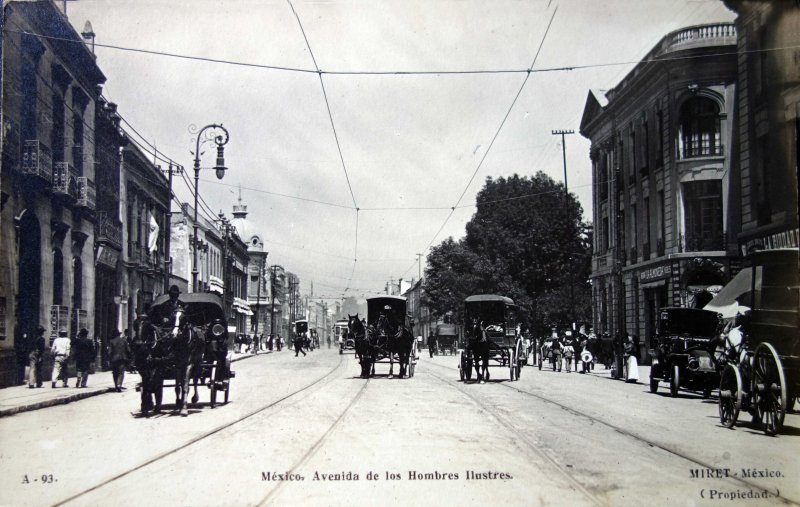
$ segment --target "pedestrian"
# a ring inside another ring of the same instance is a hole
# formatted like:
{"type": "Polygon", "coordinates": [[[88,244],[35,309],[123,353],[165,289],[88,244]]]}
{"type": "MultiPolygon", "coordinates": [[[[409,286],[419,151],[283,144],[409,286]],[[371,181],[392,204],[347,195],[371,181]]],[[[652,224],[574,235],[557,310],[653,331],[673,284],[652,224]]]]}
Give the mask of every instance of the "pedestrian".
{"type": "Polygon", "coordinates": [[[302,352],[305,357],[306,353],[303,349],[303,342],[305,338],[302,334],[298,333],[295,337],[294,342],[294,348],[296,353],[295,356],[296,357],[302,352]]]}
{"type": "Polygon", "coordinates": [[[427,340],[430,357],[431,358],[433,357],[435,349],[436,349],[436,336],[432,334],[428,336],[428,342],[427,340]]]}
{"type": "Polygon", "coordinates": [[[639,381],[638,370],[638,363],[634,340],[633,336],[628,336],[624,344],[624,360],[625,376],[624,380],[627,382],[631,382],[635,383],[639,381]]]}
{"type": "Polygon", "coordinates": [[[256,356],[257,355],[260,347],[260,337],[258,333],[253,334],[253,352],[256,356]]]}
{"type": "Polygon", "coordinates": [[[63,387],[67,387],[67,363],[71,350],[71,340],[66,336],[66,332],[60,331],[58,336],[53,342],[51,349],[54,361],[51,379],[51,388],[56,388],[56,384],[58,380],[63,380],[63,387]]]}
{"type": "Polygon", "coordinates": [[[269,351],[273,352],[274,342],[274,335],[270,334],[268,340],[268,347],[269,351]]]}
{"type": "Polygon", "coordinates": [[[29,388],[41,388],[43,383],[42,378],[42,370],[45,348],[45,337],[44,339],[45,327],[39,326],[37,330],[37,335],[32,342],[29,353],[29,363],[28,384],[29,388]]]}
{"type": "Polygon", "coordinates": [[[91,364],[94,360],[96,355],[96,348],[93,342],[88,338],[88,329],[82,328],[79,332],[74,344],[77,377],[76,388],[83,388],[87,387],[87,382],[90,372],[91,364]]]}
{"type": "Polygon", "coordinates": [[[130,346],[126,338],[122,336],[118,330],[115,330],[110,341],[108,343],[108,348],[107,352],[109,360],[111,364],[115,388],[116,392],[121,392],[124,379],[125,370],[127,365],[131,359],[131,351],[130,346]]]}

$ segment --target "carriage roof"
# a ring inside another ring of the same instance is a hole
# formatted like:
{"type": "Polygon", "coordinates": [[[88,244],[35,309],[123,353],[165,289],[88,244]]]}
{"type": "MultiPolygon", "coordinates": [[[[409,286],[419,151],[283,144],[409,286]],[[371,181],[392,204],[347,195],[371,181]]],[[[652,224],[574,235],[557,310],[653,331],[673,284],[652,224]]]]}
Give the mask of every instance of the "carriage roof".
{"type": "Polygon", "coordinates": [[[506,304],[513,305],[514,301],[510,298],[503,296],[488,294],[482,294],[480,295],[474,295],[467,297],[464,301],[466,304],[484,302],[501,302],[506,304]]]}
{"type": "MultiPolygon", "coordinates": [[[[221,297],[214,293],[188,293],[180,295],[179,300],[184,304],[186,311],[186,317],[192,325],[200,325],[207,324],[216,320],[225,320],[224,312],[221,297]]],[[[165,318],[171,317],[172,310],[169,305],[169,294],[164,294],[155,298],[151,306],[148,314],[154,323],[159,323],[165,318]]]]}
{"type": "Polygon", "coordinates": [[[294,322],[295,331],[298,332],[302,333],[308,331],[308,320],[306,319],[301,319],[294,322]]]}
{"type": "Polygon", "coordinates": [[[385,306],[389,306],[397,319],[401,322],[404,322],[406,315],[406,298],[401,296],[380,296],[378,297],[367,298],[367,323],[371,325],[376,323],[381,312],[384,311],[385,306]]]}
{"type": "Polygon", "coordinates": [[[436,336],[457,336],[456,326],[452,324],[439,324],[436,329],[436,336]]]}

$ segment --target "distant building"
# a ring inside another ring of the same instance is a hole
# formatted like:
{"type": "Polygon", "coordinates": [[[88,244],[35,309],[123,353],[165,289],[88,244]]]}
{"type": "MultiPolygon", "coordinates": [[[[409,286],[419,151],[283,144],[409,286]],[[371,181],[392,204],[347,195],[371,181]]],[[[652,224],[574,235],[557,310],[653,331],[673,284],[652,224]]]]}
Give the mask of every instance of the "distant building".
{"type": "Polygon", "coordinates": [[[246,332],[251,334],[262,333],[269,336],[268,320],[269,300],[269,281],[266,262],[269,253],[265,251],[263,237],[255,229],[253,225],[247,218],[247,205],[243,203],[240,192],[238,203],[233,206],[233,218],[231,222],[240,238],[247,247],[247,253],[250,259],[246,275],[247,279],[246,302],[246,308],[242,304],[242,309],[249,318],[246,332]]]}
{"type": "Polygon", "coordinates": [[[644,350],[648,350],[660,307],[669,306],[702,307],[739,268],[737,235],[741,227],[739,216],[740,182],[731,147],[735,141],[736,75],[736,30],[732,22],[683,28],[666,35],[622,81],[604,95],[593,91],[588,95],[579,131],[592,142],[594,243],[591,279],[594,329],[618,337],[626,332],[640,337],[644,350]]]}

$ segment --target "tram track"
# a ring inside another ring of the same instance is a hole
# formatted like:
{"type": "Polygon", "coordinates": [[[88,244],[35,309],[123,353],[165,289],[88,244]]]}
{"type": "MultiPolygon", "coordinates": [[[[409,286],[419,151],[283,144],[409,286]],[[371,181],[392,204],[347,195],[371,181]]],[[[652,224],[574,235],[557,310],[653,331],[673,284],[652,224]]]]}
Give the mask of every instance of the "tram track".
{"type": "Polygon", "coordinates": [[[277,409],[268,416],[275,415],[282,410],[304,399],[298,396],[304,394],[309,396],[314,392],[323,387],[333,380],[332,376],[345,365],[344,356],[340,356],[339,361],[332,369],[312,382],[265,405],[257,408],[231,421],[226,422],[191,438],[181,444],[161,452],[137,465],[130,468],[53,504],[55,506],[62,506],[83,497],[147,467],[153,465],[193,446],[213,436],[228,430],[245,421],[270,409],[277,409]]]}
{"type": "Polygon", "coordinates": [[[434,373],[429,372],[430,375],[446,385],[454,387],[465,397],[488,414],[509,433],[512,440],[521,439],[528,448],[541,458],[548,463],[571,485],[593,503],[596,505],[605,507],[611,505],[608,501],[602,500],[590,491],[567,470],[549,455],[544,450],[527,436],[523,434],[503,415],[473,394],[457,384],[434,373]]]}
{"type": "MultiPolygon", "coordinates": [[[[345,408],[333,422],[330,426],[317,440],[288,470],[289,474],[299,469],[309,462],[323,446],[328,439],[340,425],[340,424],[362,396],[365,392],[371,380],[367,379],[362,385],[356,394],[350,401],[345,408]]],[[[271,500],[278,494],[286,482],[280,482],[277,486],[268,492],[256,505],[268,505],[271,500]]]]}
{"type": "MultiPolygon", "coordinates": [[[[492,384],[509,389],[555,406],[571,414],[585,418],[591,422],[598,423],[622,435],[667,453],[683,460],[707,469],[714,469],[718,467],[670,446],[656,441],[623,427],[574,408],[544,396],[517,387],[506,382],[498,382],[492,384]]],[[[728,477],[728,481],[759,490],[766,490],[784,505],[792,505],[800,507],[800,501],[782,496],[779,491],[740,477],[728,477]]],[[[456,380],[445,379],[434,373],[428,372],[434,377],[455,387],[485,409],[487,407],[473,395],[458,385],[456,380]]],[[[459,369],[426,361],[425,365],[432,365],[445,370],[457,371],[459,369]]],[[[494,411],[486,410],[505,426],[510,427],[502,422],[503,417],[494,411]]],[[[563,472],[569,474],[564,470],[548,456],[544,454],[546,458],[563,472]]],[[[525,443],[529,443],[538,454],[543,455],[527,438],[525,443]]],[[[608,505],[605,501],[602,505],[608,505]]]]}

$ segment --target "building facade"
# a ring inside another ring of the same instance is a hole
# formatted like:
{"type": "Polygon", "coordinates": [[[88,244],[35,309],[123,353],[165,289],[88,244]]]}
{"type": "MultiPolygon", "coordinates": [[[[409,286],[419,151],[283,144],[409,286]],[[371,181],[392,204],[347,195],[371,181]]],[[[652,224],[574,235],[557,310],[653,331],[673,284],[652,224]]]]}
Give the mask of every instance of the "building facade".
{"type": "Polygon", "coordinates": [[[73,335],[84,326],[93,336],[95,323],[88,313],[95,307],[94,249],[96,193],[95,176],[95,109],[105,77],[96,64],[95,57],[53,2],[4,2],[4,25],[10,28],[3,35],[3,135],[0,234],[4,240],[0,244],[0,385],[13,385],[18,379],[20,359],[26,357],[23,336],[33,333],[40,324],[52,338],[57,334],[73,335]],[[24,34],[19,32],[42,34],[48,38],[24,34]]]}
{"type": "Polygon", "coordinates": [[[268,312],[269,300],[269,280],[267,274],[267,261],[268,253],[265,249],[262,237],[247,218],[247,205],[243,203],[240,192],[238,203],[233,206],[233,218],[230,223],[235,229],[236,233],[246,246],[249,259],[246,276],[246,296],[243,302],[239,305],[247,318],[246,333],[269,335],[268,312]]]}
{"type": "Polygon", "coordinates": [[[596,331],[621,338],[625,333],[639,337],[643,356],[649,348],[659,309],[666,306],[701,307],[740,269],[737,240],[741,225],[738,212],[741,186],[731,147],[735,144],[736,68],[736,28],[730,23],[686,27],[666,35],[622,81],[604,95],[589,92],[581,123],[581,134],[591,140],[594,238],[592,268],[593,325],[596,331]]]}
{"type": "Polygon", "coordinates": [[[738,115],[738,149],[734,154],[739,164],[742,185],[741,202],[742,227],[738,239],[740,253],[744,255],[755,249],[798,247],[798,134],[800,128],[800,8],[796,1],[766,2],[726,0],[725,4],[738,15],[736,22],[738,41],[737,111],[738,115]]]}

